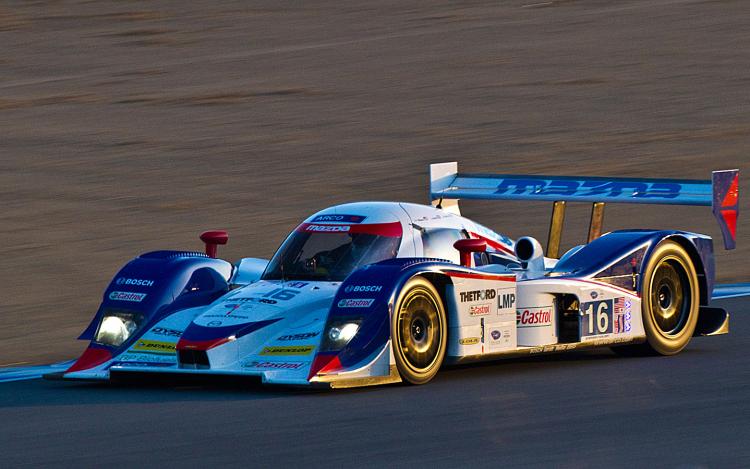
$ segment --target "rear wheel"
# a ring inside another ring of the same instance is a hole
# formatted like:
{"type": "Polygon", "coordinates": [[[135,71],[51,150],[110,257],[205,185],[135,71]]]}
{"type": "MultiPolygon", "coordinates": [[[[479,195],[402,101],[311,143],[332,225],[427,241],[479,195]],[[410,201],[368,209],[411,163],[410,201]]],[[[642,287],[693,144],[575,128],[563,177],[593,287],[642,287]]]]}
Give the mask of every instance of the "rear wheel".
{"type": "Polygon", "coordinates": [[[688,343],[694,332],[697,323],[700,298],[697,274],[691,259],[686,250],[676,242],[664,241],[656,248],[644,273],[641,290],[643,324],[647,339],[646,343],[634,346],[615,347],[615,351],[624,355],[643,354],[672,355],[681,351],[688,343]]]}
{"type": "Polygon", "coordinates": [[[443,361],[447,345],[447,321],[444,307],[437,291],[433,285],[422,277],[415,277],[406,284],[398,300],[392,319],[392,344],[397,367],[402,379],[411,384],[422,384],[431,380],[438,371],[443,361]]]}

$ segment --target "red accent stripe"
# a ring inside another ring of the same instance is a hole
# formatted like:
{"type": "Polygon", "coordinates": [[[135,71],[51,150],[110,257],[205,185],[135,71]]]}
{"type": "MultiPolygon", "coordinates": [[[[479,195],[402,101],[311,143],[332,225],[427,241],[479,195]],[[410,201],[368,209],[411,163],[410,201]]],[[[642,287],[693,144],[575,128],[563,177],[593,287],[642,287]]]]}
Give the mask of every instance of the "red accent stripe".
{"type": "Polygon", "coordinates": [[[739,174],[737,174],[733,180],[731,185],[722,202],[722,208],[727,207],[733,207],[737,205],[739,193],[738,183],[739,181],[739,174]]]}
{"type": "Polygon", "coordinates": [[[310,372],[308,376],[308,380],[317,375],[318,373],[334,371],[343,368],[343,367],[337,354],[321,353],[316,356],[311,367],[310,372]]]}
{"type": "Polygon", "coordinates": [[[400,221],[391,223],[367,224],[331,224],[309,223],[302,223],[295,230],[299,232],[328,234],[347,233],[367,234],[390,237],[401,237],[403,233],[400,221]],[[308,227],[322,227],[319,229],[324,229],[327,227],[347,227],[339,231],[318,231],[314,228],[308,230],[308,227]]]}
{"type": "Polygon", "coordinates": [[[721,210],[721,214],[726,224],[733,239],[736,239],[737,212],[738,210],[721,210]]]}
{"type": "Polygon", "coordinates": [[[179,340],[176,346],[176,350],[198,350],[205,351],[213,348],[223,344],[229,342],[229,338],[224,337],[220,338],[203,341],[193,341],[182,339],[179,340]]]}
{"type": "Polygon", "coordinates": [[[88,347],[79,358],[70,368],[66,370],[66,373],[78,371],[92,368],[106,362],[112,358],[112,354],[109,350],[98,348],[94,348],[88,347]]]}
{"type": "Polygon", "coordinates": [[[444,272],[450,277],[463,278],[500,281],[516,282],[516,276],[503,276],[483,274],[449,271],[444,272]]]}
{"type": "Polygon", "coordinates": [[[470,236],[484,240],[489,246],[497,250],[499,250],[515,256],[514,251],[502,244],[495,240],[486,237],[474,232],[470,232],[470,236]]]}

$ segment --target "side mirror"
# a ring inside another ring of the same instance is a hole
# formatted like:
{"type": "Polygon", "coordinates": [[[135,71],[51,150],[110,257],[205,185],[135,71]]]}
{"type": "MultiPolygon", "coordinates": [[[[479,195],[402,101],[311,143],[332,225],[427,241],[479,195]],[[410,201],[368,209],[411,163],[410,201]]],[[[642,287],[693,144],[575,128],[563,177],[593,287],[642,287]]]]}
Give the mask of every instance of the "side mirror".
{"type": "Polygon", "coordinates": [[[471,267],[471,257],[474,252],[485,252],[487,245],[486,241],[479,239],[462,239],[455,242],[453,246],[459,251],[461,265],[467,267],[471,267]]]}
{"type": "Polygon", "coordinates": [[[217,254],[217,246],[227,244],[229,238],[227,232],[222,230],[216,230],[212,231],[207,231],[201,234],[200,238],[205,244],[205,252],[209,257],[216,258],[217,254]]]}

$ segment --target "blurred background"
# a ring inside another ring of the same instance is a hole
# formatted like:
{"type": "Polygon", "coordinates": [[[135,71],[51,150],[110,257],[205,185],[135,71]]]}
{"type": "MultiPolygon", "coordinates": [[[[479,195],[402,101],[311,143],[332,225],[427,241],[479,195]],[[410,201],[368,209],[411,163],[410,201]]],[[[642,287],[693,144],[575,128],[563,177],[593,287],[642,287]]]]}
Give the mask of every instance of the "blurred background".
{"type": "MultiPolygon", "coordinates": [[[[203,249],[197,234],[206,229],[228,229],[231,242],[219,250],[223,258],[268,257],[299,220],[328,205],[357,200],[428,202],[428,163],[454,160],[466,172],[608,175],[708,179],[712,169],[741,168],[741,199],[748,200],[750,157],[750,36],[746,1],[651,0],[463,1],[195,1],[4,1],[0,11],[0,365],[42,363],[76,357],[85,345],[75,340],[95,312],[106,284],[124,263],[142,252],[158,249],[203,249]]],[[[749,279],[750,225],[740,216],[737,251],[722,252],[720,234],[708,208],[608,206],[604,228],[680,228],[712,234],[716,239],[719,281],[730,282],[749,279]]],[[[464,201],[463,214],[512,237],[532,234],[545,243],[551,205],[464,201]]],[[[569,205],[563,244],[568,248],[585,240],[590,206],[569,205]]]]}

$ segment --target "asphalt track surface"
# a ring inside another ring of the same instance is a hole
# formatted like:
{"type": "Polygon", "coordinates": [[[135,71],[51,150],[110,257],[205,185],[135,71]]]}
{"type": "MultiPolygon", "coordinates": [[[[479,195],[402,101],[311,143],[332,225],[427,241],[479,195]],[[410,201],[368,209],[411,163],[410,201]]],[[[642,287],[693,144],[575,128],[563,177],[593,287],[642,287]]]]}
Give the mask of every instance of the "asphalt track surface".
{"type": "Polygon", "coordinates": [[[215,465],[254,467],[470,467],[653,467],[676,468],[747,467],[750,411],[750,310],[747,299],[727,299],[718,303],[732,312],[730,335],[693,340],[686,350],[674,357],[621,358],[606,350],[499,362],[442,370],[433,382],[423,386],[394,385],[360,389],[316,392],[264,387],[245,383],[203,384],[109,385],[33,380],[0,384],[0,446],[4,467],[34,466],[117,467],[177,467],[215,465]]]}
{"type": "MultiPolygon", "coordinates": [[[[428,163],[457,160],[466,172],[608,175],[707,179],[710,170],[737,167],[748,175],[750,139],[750,4],[745,0],[518,0],[457,2],[383,1],[156,1],[7,1],[0,6],[0,328],[0,368],[54,362],[75,357],[85,345],[74,338],[86,327],[110,278],[124,262],[142,252],[158,249],[200,249],[197,234],[204,229],[227,228],[233,238],[220,252],[225,258],[269,257],[286,234],[303,218],[324,206],[356,200],[426,201],[428,163]]],[[[114,386],[28,380],[0,384],[0,466],[204,466],[225,463],[237,466],[382,466],[743,467],[749,458],[748,315],[745,299],[723,300],[734,313],[730,336],[695,340],[683,354],[668,358],[619,358],[608,352],[583,353],[444,370],[428,387],[397,386],[321,393],[238,385],[114,386]]],[[[653,209],[608,206],[604,228],[682,228],[721,237],[707,210],[688,208],[653,209]]],[[[545,240],[550,204],[476,203],[463,204],[464,214],[512,237],[532,235],[545,240]]],[[[750,250],[750,217],[740,216],[737,252],[717,252],[718,277],[721,283],[747,282],[750,250]]],[[[586,234],[589,206],[569,207],[563,246],[576,245],[586,234]]],[[[741,193],[750,191],[750,178],[742,176],[741,193]]]]}
{"type": "MultiPolygon", "coordinates": [[[[269,257],[291,229],[310,214],[329,205],[359,200],[427,201],[428,163],[456,160],[465,172],[691,178],[707,179],[713,169],[741,168],[741,194],[750,194],[750,92],[750,3],[746,0],[485,0],[469,1],[369,0],[288,2],[276,0],[6,1],[0,8],[0,367],[58,362],[78,355],[86,345],[75,340],[96,311],[105,287],[124,263],[141,253],[158,249],[202,249],[197,234],[208,229],[228,229],[231,239],[219,254],[232,262],[242,257],[269,257]]],[[[721,238],[708,208],[612,206],[607,207],[604,230],[627,228],[679,228],[721,238]]],[[[550,203],[464,202],[461,209],[469,217],[511,237],[531,235],[546,243],[550,203]]],[[[747,282],[750,251],[750,217],[740,215],[736,252],[716,251],[719,282],[747,282]]],[[[562,247],[572,247],[586,238],[590,205],[569,204],[562,247]]]]}

